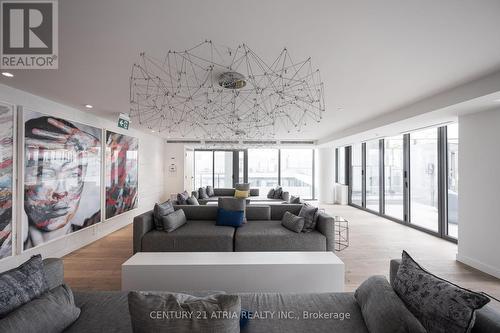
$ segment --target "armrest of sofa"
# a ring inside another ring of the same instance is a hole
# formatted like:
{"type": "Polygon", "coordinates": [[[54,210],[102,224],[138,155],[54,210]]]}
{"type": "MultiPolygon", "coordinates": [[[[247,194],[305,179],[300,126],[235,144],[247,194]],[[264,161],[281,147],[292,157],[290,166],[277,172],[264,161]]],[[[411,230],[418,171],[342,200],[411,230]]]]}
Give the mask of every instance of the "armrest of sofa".
{"type": "Polygon", "coordinates": [[[401,263],[401,259],[392,259],[390,262],[390,272],[389,281],[392,286],[396,276],[399,266],[401,263]]]}
{"type": "Polygon", "coordinates": [[[64,273],[63,260],[59,258],[47,258],[43,260],[43,269],[45,273],[49,290],[50,290],[64,283],[64,273]]]}
{"type": "Polygon", "coordinates": [[[288,203],[290,202],[290,193],[287,191],[283,191],[282,194],[282,199],[288,203]]]}
{"type": "Polygon", "coordinates": [[[154,222],[153,211],[148,211],[138,216],[134,217],[133,224],[133,252],[134,254],[142,250],[142,237],[149,231],[153,230],[154,226],[154,222]]]}
{"type": "Polygon", "coordinates": [[[318,212],[318,219],[316,229],[326,237],[326,247],[327,251],[331,251],[333,252],[335,248],[335,244],[334,235],[335,234],[334,227],[335,226],[333,217],[330,216],[322,212],[318,212]]]}

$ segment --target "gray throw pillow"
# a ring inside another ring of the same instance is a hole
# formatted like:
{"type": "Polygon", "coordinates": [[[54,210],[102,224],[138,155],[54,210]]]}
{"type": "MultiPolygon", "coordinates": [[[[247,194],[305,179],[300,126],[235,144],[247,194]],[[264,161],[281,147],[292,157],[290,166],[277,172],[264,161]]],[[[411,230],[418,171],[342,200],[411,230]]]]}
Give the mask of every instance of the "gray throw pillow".
{"type": "Polygon", "coordinates": [[[4,317],[5,315],[26,303],[43,294],[48,288],[47,281],[43,267],[43,263],[41,255],[35,255],[19,266],[15,268],[0,274],[0,318],[4,317]]]}
{"type": "Polygon", "coordinates": [[[250,189],[250,183],[238,183],[240,184],[236,184],[235,189],[241,191],[249,191],[250,189]]]}
{"type": "Polygon", "coordinates": [[[276,187],[274,193],[273,198],[276,199],[281,199],[282,197],[283,190],[281,186],[277,186],[279,187],[276,187]]]}
{"type": "Polygon", "coordinates": [[[189,195],[187,191],[183,191],[185,192],[179,193],[177,195],[177,200],[179,205],[185,205],[187,204],[187,200],[189,197],[189,195]]]}
{"type": "Polygon", "coordinates": [[[174,212],[174,210],[173,203],[169,200],[161,204],[155,204],[153,212],[154,213],[154,217],[155,229],[158,230],[163,230],[162,217],[174,212]]]}
{"type": "Polygon", "coordinates": [[[290,199],[290,204],[299,204],[301,203],[301,199],[300,196],[296,196],[298,197],[292,195],[290,199]]]}
{"type": "Polygon", "coordinates": [[[214,190],[215,189],[211,186],[207,186],[206,188],[206,192],[209,197],[213,197],[215,195],[214,190]]]}
{"type": "Polygon", "coordinates": [[[166,216],[162,217],[163,230],[167,232],[172,232],[177,229],[188,222],[187,221],[184,211],[181,209],[179,209],[174,212],[166,216]]]}
{"type": "Polygon", "coordinates": [[[244,220],[243,224],[247,222],[246,217],[246,199],[235,198],[231,197],[226,197],[228,198],[218,198],[218,207],[223,209],[227,211],[243,211],[244,213],[244,220]]]}
{"type": "Polygon", "coordinates": [[[164,292],[130,292],[128,295],[129,310],[134,333],[162,332],[166,333],[211,332],[240,333],[240,320],[241,302],[239,296],[235,295],[219,294],[212,295],[205,297],[197,297],[185,294],[164,292]],[[194,315],[181,318],[177,316],[167,314],[187,314],[192,313],[194,315]]]}
{"type": "Polygon", "coordinates": [[[271,199],[274,198],[275,189],[273,188],[271,189],[270,189],[267,195],[267,198],[271,199]]]}
{"type": "Polygon", "coordinates": [[[303,232],[309,232],[315,230],[317,221],[317,213],[318,209],[319,208],[308,205],[303,205],[300,211],[298,216],[303,217],[305,221],[304,225],[303,232]]]}
{"type": "Polygon", "coordinates": [[[286,211],[283,216],[281,223],[284,227],[288,229],[297,233],[301,232],[304,226],[305,221],[303,217],[300,217],[293,214],[287,211],[286,211]]]}
{"type": "Polygon", "coordinates": [[[34,333],[42,332],[47,333],[58,333],[63,331],[79,318],[80,313],[80,309],[75,306],[73,294],[69,287],[63,284],[43,294],[10,313],[0,321],[0,332],[11,332],[34,333]]]}
{"type": "Polygon", "coordinates": [[[364,321],[370,333],[425,333],[426,330],[413,314],[406,308],[402,300],[400,299],[384,276],[372,276],[363,282],[357,289],[354,295],[357,302],[360,307],[364,321]]]}
{"type": "Polygon", "coordinates": [[[479,309],[489,302],[489,298],[480,294],[460,287],[436,276],[423,269],[419,264],[414,261],[406,251],[403,251],[402,260],[393,283],[393,287],[398,296],[402,299],[406,306],[427,330],[429,332],[470,332],[475,322],[475,310],[479,309]]]}
{"type": "Polygon", "coordinates": [[[192,196],[187,199],[187,204],[190,205],[199,205],[199,203],[196,197],[192,196]]]}
{"type": "Polygon", "coordinates": [[[202,199],[208,199],[209,197],[208,192],[207,194],[207,189],[204,187],[200,187],[198,190],[199,194],[199,198],[202,199]]]}

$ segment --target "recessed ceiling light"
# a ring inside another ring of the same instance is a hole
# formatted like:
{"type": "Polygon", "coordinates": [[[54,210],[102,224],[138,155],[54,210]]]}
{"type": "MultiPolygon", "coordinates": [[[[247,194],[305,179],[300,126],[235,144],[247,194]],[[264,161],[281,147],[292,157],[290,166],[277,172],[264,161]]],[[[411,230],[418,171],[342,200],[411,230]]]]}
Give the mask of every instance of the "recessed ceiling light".
{"type": "Polygon", "coordinates": [[[1,74],[6,77],[10,77],[8,78],[14,77],[14,75],[12,73],[8,72],[2,72],[1,74]]]}
{"type": "Polygon", "coordinates": [[[88,104],[86,104],[85,107],[89,109],[92,109],[94,107],[92,105],[88,104]]]}

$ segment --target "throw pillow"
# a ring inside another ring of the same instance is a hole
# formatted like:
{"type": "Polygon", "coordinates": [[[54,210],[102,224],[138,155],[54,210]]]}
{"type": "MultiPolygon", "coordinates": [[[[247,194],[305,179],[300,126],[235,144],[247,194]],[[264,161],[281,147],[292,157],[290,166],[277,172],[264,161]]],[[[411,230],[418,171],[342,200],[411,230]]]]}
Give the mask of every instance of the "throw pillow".
{"type": "Polygon", "coordinates": [[[304,225],[303,232],[309,232],[315,230],[317,220],[316,216],[318,209],[319,208],[307,205],[303,205],[299,213],[298,217],[303,217],[305,221],[304,225]]]}
{"type": "Polygon", "coordinates": [[[179,205],[185,205],[187,204],[187,200],[189,197],[189,195],[187,191],[183,191],[185,192],[179,193],[177,195],[177,200],[179,205]]]}
{"type": "Polygon", "coordinates": [[[206,189],[207,194],[209,197],[213,197],[215,195],[214,192],[214,188],[211,186],[207,186],[206,189]]]}
{"type": "Polygon", "coordinates": [[[240,184],[236,184],[235,188],[236,190],[245,191],[250,191],[250,183],[238,183],[240,184]]]}
{"type": "Polygon", "coordinates": [[[290,204],[299,204],[301,203],[301,199],[300,196],[296,196],[298,197],[292,195],[290,199],[290,204]]]}
{"type": "Polygon", "coordinates": [[[288,211],[286,211],[283,216],[281,223],[284,227],[288,229],[297,233],[301,232],[304,226],[305,221],[303,217],[300,217],[293,214],[288,211]]]}
{"type": "Polygon", "coordinates": [[[63,284],[45,293],[10,313],[0,321],[0,332],[20,332],[27,333],[50,332],[62,332],[74,322],[77,320],[80,314],[80,309],[75,306],[73,294],[71,290],[67,285],[63,284]]]}
{"type": "Polygon", "coordinates": [[[234,197],[237,198],[244,199],[249,197],[249,190],[245,191],[244,190],[240,190],[236,189],[235,192],[235,193],[234,197]]]}
{"type": "Polygon", "coordinates": [[[425,333],[426,330],[413,314],[406,308],[402,300],[400,299],[384,276],[372,276],[362,283],[355,292],[354,296],[361,309],[362,315],[369,332],[374,333],[425,333]]]}
{"type": "Polygon", "coordinates": [[[10,312],[29,302],[35,298],[41,295],[48,289],[46,276],[43,267],[43,263],[41,255],[35,255],[25,262],[16,268],[7,271],[0,274],[0,319],[10,312]]]}
{"type": "Polygon", "coordinates": [[[227,198],[218,198],[218,207],[230,211],[243,211],[243,223],[247,223],[246,216],[246,203],[247,203],[246,199],[234,198],[229,197],[227,198]]]}
{"type": "Polygon", "coordinates": [[[181,209],[179,209],[174,212],[166,216],[162,217],[163,230],[167,232],[172,232],[177,229],[183,225],[187,223],[186,217],[184,211],[181,209]]]}
{"type": "Polygon", "coordinates": [[[277,186],[279,187],[276,187],[274,193],[273,198],[276,199],[281,199],[282,197],[283,190],[281,186],[277,186]]]}
{"type": "Polygon", "coordinates": [[[187,199],[187,204],[190,205],[199,205],[199,203],[196,197],[192,196],[187,199]]]}
{"type": "Polygon", "coordinates": [[[207,195],[207,191],[206,187],[201,187],[198,189],[199,193],[199,198],[202,199],[208,199],[209,197],[208,193],[207,195]]]}
{"type": "Polygon", "coordinates": [[[154,212],[154,222],[156,230],[163,230],[162,217],[174,212],[174,208],[172,202],[169,200],[161,204],[155,204],[153,212],[154,212]]]}
{"type": "Polygon", "coordinates": [[[270,189],[267,195],[267,198],[271,199],[274,198],[275,189],[273,188],[271,189],[270,189]]]}
{"type": "Polygon", "coordinates": [[[130,292],[128,295],[128,301],[133,331],[135,333],[163,332],[167,333],[208,332],[215,332],[236,333],[240,333],[240,318],[241,304],[240,297],[236,295],[218,294],[212,295],[205,297],[197,297],[180,293],[156,292],[130,292]],[[186,316],[182,317],[174,314],[182,314],[193,313],[193,316],[186,316]]]}
{"type": "Polygon", "coordinates": [[[460,287],[436,276],[426,271],[417,263],[413,260],[407,252],[403,251],[402,260],[393,283],[394,290],[403,301],[407,307],[426,329],[430,332],[470,332],[475,322],[475,310],[479,309],[489,302],[489,298],[475,292],[460,287]]]}
{"type": "Polygon", "coordinates": [[[226,210],[222,208],[218,208],[217,214],[216,225],[219,226],[226,226],[239,227],[244,224],[244,211],[234,211],[226,210]]]}

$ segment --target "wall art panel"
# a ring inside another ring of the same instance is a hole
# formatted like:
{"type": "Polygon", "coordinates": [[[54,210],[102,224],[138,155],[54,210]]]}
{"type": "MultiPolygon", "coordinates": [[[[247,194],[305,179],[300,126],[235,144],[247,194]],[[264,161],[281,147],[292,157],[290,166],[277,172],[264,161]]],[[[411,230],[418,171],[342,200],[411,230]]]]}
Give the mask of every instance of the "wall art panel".
{"type": "Polygon", "coordinates": [[[0,103],[0,259],[11,256],[13,247],[12,241],[13,227],[13,218],[14,212],[13,201],[14,157],[15,142],[14,131],[15,126],[13,106],[0,103]]]}

